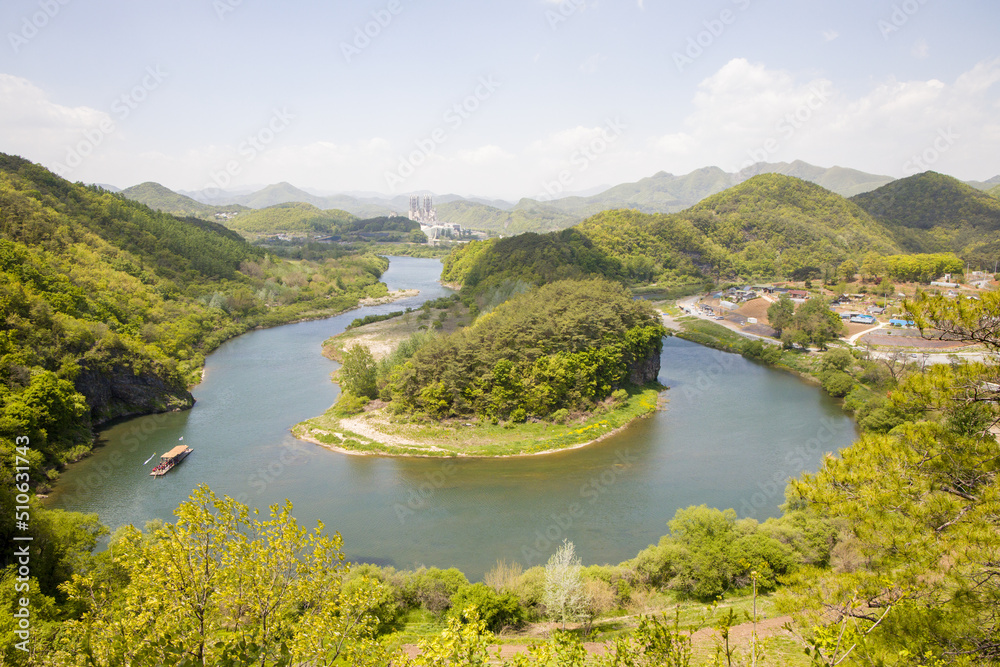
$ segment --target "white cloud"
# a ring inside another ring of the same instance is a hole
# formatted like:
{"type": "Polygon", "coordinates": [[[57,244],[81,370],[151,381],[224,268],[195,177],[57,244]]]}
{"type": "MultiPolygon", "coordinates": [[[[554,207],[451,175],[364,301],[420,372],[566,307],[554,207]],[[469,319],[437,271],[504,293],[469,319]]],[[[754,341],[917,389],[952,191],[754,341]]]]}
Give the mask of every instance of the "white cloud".
{"type": "Polygon", "coordinates": [[[925,39],[921,39],[916,42],[911,50],[911,54],[914,58],[921,59],[926,59],[929,55],[929,44],[925,39]]]}
{"type": "Polygon", "coordinates": [[[831,42],[835,40],[839,37],[839,32],[832,29],[822,31],[822,34],[825,42],[831,42]]]}
{"type": "MultiPolygon", "coordinates": [[[[882,79],[860,92],[848,93],[838,82],[735,58],[704,79],[687,101],[683,120],[658,132],[628,126],[610,142],[604,118],[587,124],[573,123],[507,141],[456,134],[433,151],[396,191],[424,189],[515,198],[540,194],[562,174],[569,174],[566,191],[635,179],[663,170],[679,174],[712,164],[733,171],[755,158],[771,161],[803,160],[822,166],[838,165],[903,177],[912,158],[930,151],[943,132],[956,138],[929,167],[964,178],[986,178],[997,173],[996,158],[1000,150],[1000,60],[984,61],[950,81],[882,79]],[[583,152],[599,147],[589,158],[583,152]]],[[[151,150],[123,130],[109,135],[69,177],[73,180],[105,182],[124,187],[150,179],[176,189],[201,189],[232,160],[238,160],[239,172],[232,177],[232,188],[283,181],[325,190],[387,190],[384,174],[395,169],[415,149],[413,142],[376,136],[344,141],[313,140],[283,133],[250,161],[241,155],[237,144],[218,143],[151,150]]],[[[53,168],[84,135],[115,119],[98,109],[60,105],[38,86],[18,77],[0,74],[0,150],[17,153],[53,168]]]]}
{"type": "Polygon", "coordinates": [[[803,78],[736,58],[700,83],[692,102],[694,110],[684,119],[683,130],[650,139],[649,146],[659,160],[647,160],[650,173],[660,168],[678,172],[713,164],[731,170],[743,166],[749,161],[790,161],[798,158],[822,166],[840,165],[896,176],[908,175],[911,159],[929,150],[941,132],[960,136],[930,167],[965,178],[986,177],[996,171],[995,155],[1000,153],[1000,121],[996,111],[999,102],[995,83],[1000,80],[1000,59],[979,64],[950,83],[933,79],[912,81],[884,80],[863,94],[851,98],[829,80],[803,78]]]}
{"type": "Polygon", "coordinates": [[[89,133],[96,138],[98,133],[102,134],[100,144],[107,138],[100,130],[101,126],[108,127],[113,121],[108,113],[85,106],[69,107],[51,101],[44,91],[25,79],[7,74],[0,74],[0,144],[5,152],[17,153],[38,161],[65,161],[68,152],[89,133]]]}

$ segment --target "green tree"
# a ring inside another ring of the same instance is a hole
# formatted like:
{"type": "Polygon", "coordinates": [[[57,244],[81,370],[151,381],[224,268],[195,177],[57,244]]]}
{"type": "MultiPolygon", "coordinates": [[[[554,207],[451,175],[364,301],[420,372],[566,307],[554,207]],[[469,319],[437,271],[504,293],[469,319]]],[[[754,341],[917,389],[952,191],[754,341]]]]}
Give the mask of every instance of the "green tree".
{"type": "Polygon", "coordinates": [[[828,301],[821,297],[814,297],[799,306],[795,313],[793,324],[795,329],[804,333],[810,342],[818,345],[821,349],[825,349],[827,343],[841,334],[845,330],[840,316],[830,310],[828,301]]]}
{"type": "Polygon", "coordinates": [[[460,617],[465,610],[472,606],[477,610],[479,617],[490,631],[497,632],[507,628],[517,627],[523,622],[524,612],[516,595],[509,592],[498,592],[482,583],[477,583],[465,586],[458,590],[451,599],[452,608],[451,612],[453,616],[460,617]]]}
{"type": "Polygon", "coordinates": [[[782,294],[777,301],[768,306],[767,315],[770,325],[780,333],[785,329],[791,327],[795,311],[795,304],[786,294],[782,294]]]}
{"type": "Polygon", "coordinates": [[[364,656],[373,665],[388,658],[374,638],[378,620],[371,611],[381,597],[376,582],[345,595],[343,583],[347,569],[339,535],[324,536],[322,523],[312,532],[300,527],[291,515],[292,505],[272,506],[266,519],[231,498],[220,498],[201,486],[175,511],[177,523],[151,527],[145,534],[130,526],[119,533],[113,542],[114,564],[110,571],[76,574],[65,588],[71,599],[86,609],[80,619],[65,623],[62,642],[53,657],[56,664],[75,665],[243,664],[282,665],[305,662],[328,666],[347,656],[364,656]]]}
{"type": "Polygon", "coordinates": [[[368,347],[359,344],[355,344],[343,352],[343,363],[339,373],[339,379],[344,390],[355,396],[373,399],[378,396],[377,377],[377,366],[368,347]]]}
{"type": "Polygon", "coordinates": [[[854,279],[860,268],[856,261],[849,259],[845,259],[840,265],[837,270],[837,275],[846,282],[853,282],[854,279]]]}

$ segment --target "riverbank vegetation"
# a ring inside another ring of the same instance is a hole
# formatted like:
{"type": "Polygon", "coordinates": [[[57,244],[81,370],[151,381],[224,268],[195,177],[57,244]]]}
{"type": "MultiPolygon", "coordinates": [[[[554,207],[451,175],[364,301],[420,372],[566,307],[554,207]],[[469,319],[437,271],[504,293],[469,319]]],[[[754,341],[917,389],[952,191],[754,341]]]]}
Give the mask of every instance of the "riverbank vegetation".
{"type": "Polygon", "coordinates": [[[186,388],[198,380],[205,355],[225,340],[253,328],[331,314],[356,306],[360,298],[385,296],[386,286],[377,282],[388,261],[375,255],[344,256],[319,262],[281,260],[271,257],[220,225],[199,220],[175,218],[99,189],[73,185],[22,159],[3,155],[0,163],[0,300],[3,304],[3,333],[0,345],[0,459],[8,471],[12,469],[14,437],[31,439],[31,485],[44,485],[57,466],[85,454],[92,440],[92,427],[123,416],[190,407],[192,400],[186,388]]]}
{"type": "MultiPolygon", "coordinates": [[[[34,665],[179,664],[312,664],[407,665],[485,664],[492,644],[532,645],[527,655],[497,657],[497,664],[520,665],[867,665],[991,665],[1000,662],[996,553],[1000,552],[1000,449],[992,429],[999,419],[995,364],[941,365],[920,373],[908,368],[896,376],[840,348],[815,356],[819,372],[872,382],[871,392],[888,396],[881,408],[894,422],[864,429],[859,441],[791,482],[781,516],[761,523],[705,506],[678,510],[661,542],[616,565],[583,566],[568,543],[524,547],[524,564],[501,563],[475,583],[456,570],[428,568],[405,572],[372,565],[346,565],[339,540],[296,525],[287,504],[263,518],[202,488],[177,510],[176,523],[118,530],[109,551],[90,553],[99,524],[75,531],[56,575],[63,583],[48,596],[35,597],[34,665]]],[[[983,325],[1000,309],[1000,295],[973,305],[928,298],[909,306],[914,317],[967,337],[984,337],[983,325]]],[[[985,342],[1000,349],[1000,332],[994,326],[985,342]]],[[[13,643],[15,625],[0,628],[13,643]]]]}
{"type": "MultiPolygon", "coordinates": [[[[0,541],[12,546],[16,537],[28,538],[32,580],[16,582],[37,613],[35,629],[74,615],[60,586],[81,570],[83,560],[106,532],[95,516],[44,509],[29,492],[45,493],[63,465],[87,455],[94,442],[94,429],[113,420],[143,414],[189,408],[194,402],[187,388],[199,380],[205,355],[229,338],[258,327],[330,315],[356,306],[363,297],[384,297],[388,292],[379,279],[388,261],[373,254],[345,254],[313,261],[276,258],[217,223],[172,217],[97,187],[72,184],[21,158],[0,154],[0,511],[0,541]]],[[[13,592],[19,559],[12,547],[0,555],[4,594],[13,592]]],[[[0,617],[4,648],[12,646],[14,601],[5,597],[0,617]]]]}
{"type": "MultiPolygon", "coordinates": [[[[379,360],[357,342],[336,352],[344,365],[337,374],[343,393],[335,406],[323,416],[298,426],[295,434],[329,446],[392,453],[492,455],[540,452],[590,441],[656,408],[656,388],[642,389],[656,380],[664,330],[653,310],[645,302],[635,301],[621,285],[602,280],[554,282],[513,297],[467,326],[460,326],[471,309],[458,296],[429,303],[417,314],[404,314],[395,324],[379,328],[382,338],[417,325],[418,331],[390,349],[378,348],[379,360]],[[451,312],[456,329],[435,336],[430,315],[435,306],[443,306],[433,323],[442,329],[451,312]]],[[[337,340],[359,340],[360,332],[336,337],[326,348],[338,345],[337,340]]]]}

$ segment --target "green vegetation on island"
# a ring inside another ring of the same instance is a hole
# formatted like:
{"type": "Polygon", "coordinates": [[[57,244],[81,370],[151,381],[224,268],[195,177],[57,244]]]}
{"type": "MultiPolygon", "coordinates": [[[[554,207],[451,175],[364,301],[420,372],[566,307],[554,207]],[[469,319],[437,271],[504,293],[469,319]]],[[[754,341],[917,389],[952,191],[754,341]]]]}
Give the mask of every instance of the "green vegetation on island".
{"type": "MultiPolygon", "coordinates": [[[[36,664],[56,666],[181,663],[288,665],[302,663],[431,666],[478,664],[596,667],[745,664],[821,667],[875,665],[972,667],[1000,662],[1000,588],[996,560],[1000,547],[1000,447],[992,430],[999,417],[995,364],[940,365],[926,370],[835,348],[821,355],[802,355],[828,385],[847,377],[848,399],[867,410],[858,442],[826,458],[817,473],[800,475],[789,483],[781,516],[762,522],[739,518],[737,511],[695,506],[677,510],[660,541],[619,564],[583,565],[567,541],[548,557],[526,545],[528,564],[500,562],[477,583],[454,569],[422,568],[412,571],[345,562],[339,537],[326,538],[297,525],[287,504],[260,518],[238,503],[201,487],[177,509],[175,524],[152,523],[142,531],[129,527],[112,536],[112,552],[89,553],[98,524],[81,524],[64,561],[59,599],[36,597],[36,664]],[[522,656],[497,656],[497,643],[529,646],[522,656]],[[541,637],[532,624],[546,621],[554,628],[541,637]]],[[[918,323],[1000,348],[1000,294],[991,293],[973,304],[926,297],[908,305],[918,323]]]]}
{"type": "MultiPolygon", "coordinates": [[[[326,445],[387,453],[494,455],[546,451],[590,441],[657,408],[656,389],[644,388],[656,382],[664,329],[654,311],[644,302],[635,300],[617,283],[596,279],[555,281],[513,297],[466,326],[444,335],[418,331],[377,361],[366,346],[355,344],[339,353],[343,366],[337,374],[343,394],[328,414],[297,426],[296,434],[326,445]],[[501,428],[526,423],[507,434],[501,428]],[[362,410],[373,400],[379,407],[375,410],[362,410]]],[[[423,314],[404,316],[418,323],[423,314]]]]}

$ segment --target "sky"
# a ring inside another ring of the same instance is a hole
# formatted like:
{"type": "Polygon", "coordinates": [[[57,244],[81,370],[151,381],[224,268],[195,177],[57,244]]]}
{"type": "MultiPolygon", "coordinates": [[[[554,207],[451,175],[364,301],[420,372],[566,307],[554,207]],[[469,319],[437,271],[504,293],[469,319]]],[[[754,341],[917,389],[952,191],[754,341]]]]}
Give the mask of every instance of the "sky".
{"type": "Polygon", "coordinates": [[[364,2],[232,0],[4,0],[0,7],[0,152],[22,155],[71,180],[125,187],[152,180],[175,190],[248,189],[283,181],[320,193],[371,192],[394,195],[417,191],[515,199],[588,191],[665,172],[681,174],[710,165],[733,172],[754,162],[802,160],[825,168],[837,165],[900,178],[930,169],[968,180],[985,180],[1000,173],[1000,4],[994,0],[551,0],[377,0],[364,2]]]}

